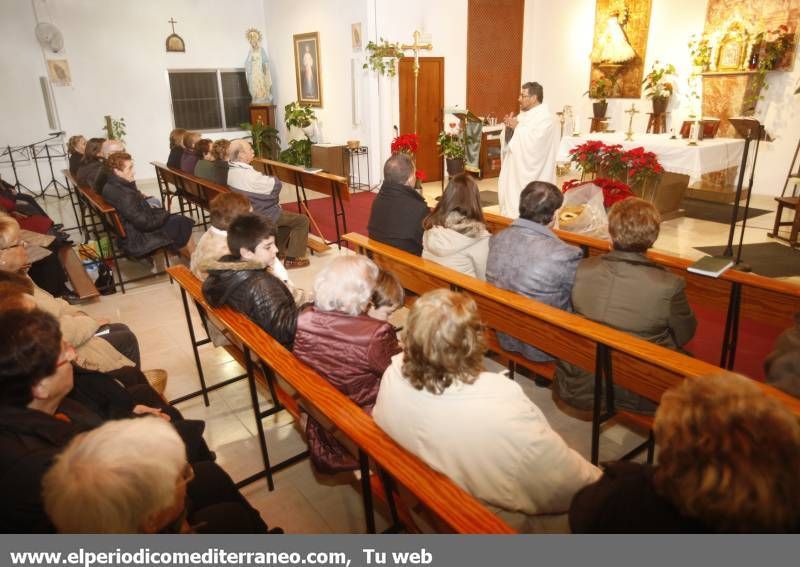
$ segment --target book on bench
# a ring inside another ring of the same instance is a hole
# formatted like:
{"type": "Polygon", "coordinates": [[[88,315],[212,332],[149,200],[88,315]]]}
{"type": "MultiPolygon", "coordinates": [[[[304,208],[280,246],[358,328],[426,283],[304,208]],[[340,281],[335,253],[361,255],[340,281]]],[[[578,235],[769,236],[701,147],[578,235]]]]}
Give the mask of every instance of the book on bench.
{"type": "Polygon", "coordinates": [[[726,257],[705,256],[686,268],[691,272],[716,278],[734,265],[733,259],[726,257]]]}

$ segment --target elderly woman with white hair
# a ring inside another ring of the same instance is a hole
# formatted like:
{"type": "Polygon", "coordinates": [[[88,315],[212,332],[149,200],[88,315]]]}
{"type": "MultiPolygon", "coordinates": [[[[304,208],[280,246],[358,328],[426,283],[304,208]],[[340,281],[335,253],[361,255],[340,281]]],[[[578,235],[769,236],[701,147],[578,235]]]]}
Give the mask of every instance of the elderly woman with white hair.
{"type": "MultiPolygon", "coordinates": [[[[188,462],[182,440],[170,425],[159,418],[148,418],[111,421],[94,430],[75,437],[57,458],[42,480],[43,497],[46,513],[60,533],[263,533],[268,530],[256,510],[244,500],[227,474],[211,461],[192,465],[188,462]]],[[[268,533],[282,533],[279,527],[268,533]]]]}
{"type": "Polygon", "coordinates": [[[598,479],[600,471],[567,445],[551,427],[540,409],[527,397],[518,384],[502,375],[483,371],[484,331],[474,300],[465,295],[445,290],[435,290],[418,298],[407,317],[403,354],[395,356],[383,376],[373,414],[376,423],[402,446],[451,479],[481,501],[518,531],[566,530],[566,516],[572,497],[580,489],[598,479]]]}
{"type": "MultiPolygon", "coordinates": [[[[294,354],[330,381],[333,385],[366,411],[370,412],[377,395],[381,377],[393,356],[400,351],[395,330],[388,322],[372,318],[367,315],[373,290],[379,274],[379,268],[365,256],[343,256],[337,258],[319,273],[314,283],[315,305],[299,315],[294,346],[294,354]]],[[[354,458],[313,419],[309,417],[306,430],[312,462],[322,472],[335,472],[357,469],[358,465],[354,458]]]]}

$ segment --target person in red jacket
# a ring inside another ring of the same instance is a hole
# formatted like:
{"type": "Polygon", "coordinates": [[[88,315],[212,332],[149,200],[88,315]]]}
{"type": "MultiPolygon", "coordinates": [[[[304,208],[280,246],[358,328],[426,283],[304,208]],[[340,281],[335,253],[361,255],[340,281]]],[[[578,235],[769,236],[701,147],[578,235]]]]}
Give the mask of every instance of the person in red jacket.
{"type": "MultiPolygon", "coordinates": [[[[342,256],[333,261],[319,273],[314,283],[315,304],[301,313],[298,319],[294,348],[294,354],[324,377],[359,406],[370,412],[375,403],[382,375],[400,349],[394,327],[389,323],[366,315],[379,273],[378,267],[364,256],[342,256]]],[[[357,469],[359,464],[336,439],[310,417],[305,428],[312,462],[319,471],[331,473],[357,469]]]]}

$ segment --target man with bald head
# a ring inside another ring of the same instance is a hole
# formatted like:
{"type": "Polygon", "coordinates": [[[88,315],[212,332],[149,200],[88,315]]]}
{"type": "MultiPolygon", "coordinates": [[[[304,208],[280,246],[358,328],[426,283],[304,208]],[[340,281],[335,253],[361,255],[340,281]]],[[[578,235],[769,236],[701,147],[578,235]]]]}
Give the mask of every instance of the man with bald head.
{"type": "Polygon", "coordinates": [[[285,256],[284,266],[288,269],[308,266],[310,262],[305,256],[309,227],[308,217],[281,209],[279,201],[282,185],[279,179],[263,174],[252,167],[251,163],[255,155],[250,143],[244,140],[233,140],[228,151],[230,166],[228,173],[228,185],[230,189],[245,196],[250,200],[254,211],[267,217],[277,228],[276,244],[280,253],[285,256]]]}

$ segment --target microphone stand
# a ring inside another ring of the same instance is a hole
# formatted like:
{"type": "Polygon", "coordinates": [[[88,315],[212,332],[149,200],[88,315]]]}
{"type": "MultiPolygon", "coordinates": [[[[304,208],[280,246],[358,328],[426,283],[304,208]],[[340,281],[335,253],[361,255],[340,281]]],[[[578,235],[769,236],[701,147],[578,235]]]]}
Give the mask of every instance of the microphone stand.
{"type": "Polygon", "coordinates": [[[724,257],[733,258],[733,244],[742,194],[748,159],[750,145],[754,138],[756,143],[748,181],[748,188],[738,247],[733,268],[745,272],[751,271],[751,267],[741,261],[742,248],[753,187],[755,168],[761,141],[765,136],[765,127],[756,120],[751,118],[742,119],[730,118],[728,119],[740,134],[744,133],[745,140],[732,213],[727,244],[722,256],[724,257]]]}

